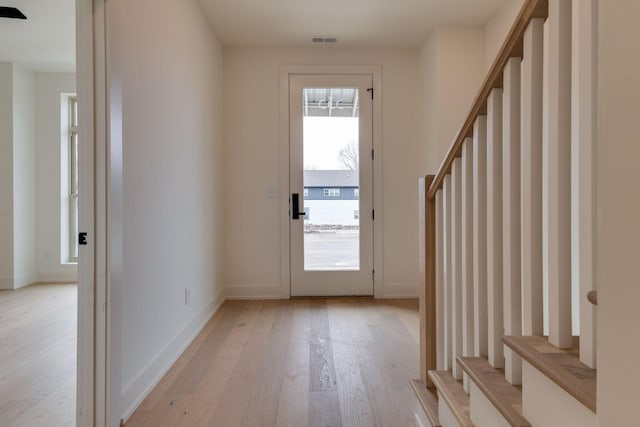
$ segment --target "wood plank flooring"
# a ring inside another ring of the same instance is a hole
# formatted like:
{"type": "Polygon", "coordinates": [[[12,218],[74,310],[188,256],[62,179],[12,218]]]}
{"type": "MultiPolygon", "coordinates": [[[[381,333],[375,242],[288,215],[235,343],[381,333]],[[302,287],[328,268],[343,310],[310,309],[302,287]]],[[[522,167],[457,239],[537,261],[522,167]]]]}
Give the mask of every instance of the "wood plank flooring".
{"type": "Polygon", "coordinates": [[[247,426],[258,427],[281,426],[367,426],[396,427],[415,426],[414,413],[417,401],[408,380],[419,376],[418,361],[418,300],[376,300],[368,298],[315,298],[278,301],[227,301],[126,423],[127,427],[150,426],[247,426]]]}
{"type": "Polygon", "coordinates": [[[0,291],[0,397],[0,425],[8,427],[50,427],[75,426],[76,351],[77,323],[77,285],[36,285],[13,291],[0,291]]]}

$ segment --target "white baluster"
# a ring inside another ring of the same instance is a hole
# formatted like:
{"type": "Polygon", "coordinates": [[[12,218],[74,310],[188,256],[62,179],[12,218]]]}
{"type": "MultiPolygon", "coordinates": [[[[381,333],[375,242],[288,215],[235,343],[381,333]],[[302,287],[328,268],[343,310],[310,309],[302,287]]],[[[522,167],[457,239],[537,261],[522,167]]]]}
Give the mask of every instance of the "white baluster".
{"type": "Polygon", "coordinates": [[[463,330],[463,356],[474,356],[474,295],[473,288],[474,284],[473,275],[473,142],[472,138],[466,138],[463,144],[461,166],[462,164],[462,202],[461,206],[462,212],[462,253],[461,257],[462,273],[462,298],[463,330]]]}
{"type": "Polygon", "coordinates": [[[549,0],[549,6],[547,50],[545,54],[545,74],[543,107],[543,285],[548,290],[549,306],[549,342],[559,348],[568,348],[572,347],[571,302],[571,2],[567,0],[549,0]]]}
{"type": "Polygon", "coordinates": [[[461,220],[462,216],[461,203],[461,159],[457,158],[453,161],[451,170],[452,210],[452,226],[451,230],[452,236],[452,261],[451,265],[452,271],[452,285],[451,289],[452,297],[452,342],[453,374],[458,380],[462,379],[463,373],[462,369],[456,362],[456,358],[463,355],[462,347],[463,341],[462,328],[462,280],[461,251],[462,240],[461,229],[461,220]]]}
{"type": "Polygon", "coordinates": [[[502,90],[494,87],[487,100],[487,268],[488,334],[488,360],[493,367],[500,368],[504,367],[504,346],[501,340],[504,333],[503,312],[503,272],[502,209],[502,90]]]}
{"type": "MultiPolygon", "coordinates": [[[[505,336],[522,335],[521,250],[520,171],[520,104],[521,60],[517,58],[510,58],[507,62],[503,71],[503,147],[502,151],[503,195],[503,284],[504,324],[505,336]]],[[[521,384],[522,378],[522,359],[505,346],[505,377],[512,384],[521,384]]]]}
{"type": "Polygon", "coordinates": [[[544,21],[540,19],[533,19],[524,34],[522,69],[521,112],[521,191],[522,262],[522,269],[523,335],[543,335],[542,247],[542,123],[543,43],[543,31],[544,21]]]}
{"type": "Polygon", "coordinates": [[[486,116],[479,116],[474,123],[473,142],[473,253],[474,303],[474,350],[475,356],[488,357],[487,304],[487,241],[486,226],[487,222],[486,201],[487,197],[486,184],[486,116]]]}
{"type": "Polygon", "coordinates": [[[443,246],[444,250],[444,342],[444,370],[452,370],[454,362],[452,355],[452,294],[451,290],[452,286],[452,216],[452,206],[451,175],[446,175],[443,181],[443,189],[444,213],[443,217],[444,225],[444,242],[443,246]]]}
{"type": "Polygon", "coordinates": [[[444,253],[444,211],[443,190],[441,189],[436,192],[436,299],[437,303],[436,310],[436,339],[437,343],[436,348],[437,370],[445,370],[445,358],[444,321],[445,281],[444,272],[445,268],[444,253]]]}
{"type": "Polygon", "coordinates": [[[594,197],[594,143],[596,132],[597,113],[596,108],[597,30],[597,0],[573,0],[572,65],[572,198],[572,291],[573,295],[572,306],[579,307],[580,360],[592,368],[596,368],[596,324],[595,307],[589,303],[586,294],[595,288],[593,264],[594,215],[595,210],[594,197]]]}

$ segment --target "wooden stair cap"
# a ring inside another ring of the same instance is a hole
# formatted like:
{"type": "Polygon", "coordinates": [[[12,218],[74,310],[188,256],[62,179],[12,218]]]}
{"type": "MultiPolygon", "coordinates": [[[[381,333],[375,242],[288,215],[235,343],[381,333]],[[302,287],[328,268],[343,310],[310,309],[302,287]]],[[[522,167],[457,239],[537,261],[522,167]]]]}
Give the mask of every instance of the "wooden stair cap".
{"type": "Polygon", "coordinates": [[[577,341],[572,349],[560,349],[550,344],[546,338],[541,336],[505,336],[502,340],[508,347],[593,412],[596,413],[597,371],[581,363],[579,359],[579,348],[577,341]]]}
{"type": "Polygon", "coordinates": [[[493,368],[486,359],[477,357],[458,357],[457,362],[467,374],[474,383],[484,394],[511,426],[516,427],[530,427],[530,423],[524,418],[522,411],[522,396],[521,389],[509,383],[501,372],[493,368]]]}
{"type": "Polygon", "coordinates": [[[432,427],[441,427],[438,416],[438,401],[435,389],[429,389],[422,380],[414,379],[409,381],[410,382],[420,404],[427,417],[432,427]]]}
{"type": "Polygon", "coordinates": [[[462,382],[455,379],[449,371],[429,371],[428,374],[438,391],[438,396],[444,399],[461,427],[475,427],[469,416],[469,397],[463,389],[462,382]]]}

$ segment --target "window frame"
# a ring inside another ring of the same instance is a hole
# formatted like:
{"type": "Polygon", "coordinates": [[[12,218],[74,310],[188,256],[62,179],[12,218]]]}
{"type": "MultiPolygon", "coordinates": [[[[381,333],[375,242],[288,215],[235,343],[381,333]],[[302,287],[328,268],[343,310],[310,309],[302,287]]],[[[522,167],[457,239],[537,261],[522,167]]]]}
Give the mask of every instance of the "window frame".
{"type": "Polygon", "coordinates": [[[78,263],[78,234],[79,230],[78,217],[79,196],[78,189],[79,184],[78,167],[78,104],[77,95],[70,95],[68,98],[68,165],[67,169],[68,179],[68,205],[69,212],[68,217],[69,221],[68,252],[68,263],[78,263]]]}
{"type": "Polygon", "coordinates": [[[331,188],[324,188],[323,193],[324,197],[340,197],[341,195],[340,188],[336,188],[335,187],[331,188]]]}

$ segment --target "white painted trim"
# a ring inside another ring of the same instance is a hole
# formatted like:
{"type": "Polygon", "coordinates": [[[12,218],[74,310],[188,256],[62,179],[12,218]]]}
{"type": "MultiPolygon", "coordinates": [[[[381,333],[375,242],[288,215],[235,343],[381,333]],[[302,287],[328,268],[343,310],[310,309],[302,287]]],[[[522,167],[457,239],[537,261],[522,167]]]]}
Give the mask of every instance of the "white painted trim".
{"type": "Polygon", "coordinates": [[[103,185],[106,175],[105,133],[101,132],[106,124],[104,112],[107,100],[101,91],[104,86],[104,68],[106,60],[104,16],[104,0],[76,0],[76,72],[78,100],[84,106],[79,112],[79,119],[82,124],[79,130],[80,138],[84,142],[80,148],[79,171],[83,183],[79,221],[80,229],[87,232],[89,237],[88,245],[80,247],[77,278],[78,282],[78,321],[76,423],[78,427],[102,427],[106,425],[105,409],[107,404],[106,397],[106,369],[98,369],[106,361],[106,329],[98,327],[105,324],[107,312],[103,304],[98,305],[97,294],[104,294],[106,289],[106,239],[104,234],[98,235],[98,230],[106,230],[106,204],[102,202],[106,196],[103,185]],[[97,305],[103,309],[96,310],[97,305]]]}
{"type": "Polygon", "coordinates": [[[138,375],[123,388],[123,401],[132,403],[124,412],[124,421],[128,419],[175,363],[182,354],[200,333],[220,308],[226,299],[222,292],[217,296],[189,321],[185,327],[156,355],[138,375]]]}
{"type": "Polygon", "coordinates": [[[416,408],[414,412],[414,420],[418,427],[433,427],[431,423],[429,421],[424,410],[421,405],[416,398],[416,402],[415,404],[416,408]]]}
{"type": "Polygon", "coordinates": [[[450,282],[451,289],[450,293],[451,297],[451,341],[452,373],[455,378],[459,380],[463,378],[463,372],[461,366],[455,362],[457,357],[463,356],[463,324],[462,301],[462,236],[461,232],[462,226],[462,159],[458,157],[454,159],[451,168],[451,226],[450,230],[451,234],[450,241],[451,245],[449,253],[451,256],[449,265],[451,269],[450,282]]]}
{"type": "Polygon", "coordinates": [[[480,427],[486,426],[489,427],[510,427],[511,425],[502,415],[480,389],[471,380],[470,385],[470,417],[475,426],[480,427]]]}
{"type": "Polygon", "coordinates": [[[590,427],[596,427],[598,417],[585,406],[526,361],[523,361],[523,367],[522,408],[525,418],[534,426],[590,427]]]}
{"type": "Polygon", "coordinates": [[[436,290],[436,350],[436,366],[438,370],[446,370],[445,347],[445,320],[445,312],[444,308],[445,304],[445,268],[444,225],[444,189],[439,189],[436,193],[436,290]]]}
{"type": "Polygon", "coordinates": [[[37,283],[77,283],[78,279],[76,272],[71,271],[49,270],[51,271],[38,272],[37,277],[37,283]]]}
{"type": "MultiPolygon", "coordinates": [[[[97,224],[96,234],[104,234],[107,245],[105,253],[96,257],[100,263],[104,262],[106,281],[104,291],[97,294],[97,307],[106,306],[107,310],[104,324],[98,324],[96,329],[105,331],[104,353],[106,357],[96,369],[105,371],[106,406],[105,411],[106,427],[119,427],[124,411],[123,404],[122,369],[124,352],[122,348],[122,295],[124,287],[123,276],[124,265],[123,252],[123,149],[122,126],[122,87],[121,66],[122,52],[121,27],[124,14],[124,2],[104,0],[105,14],[105,34],[104,89],[105,107],[104,116],[96,114],[96,117],[104,117],[105,123],[104,129],[99,130],[105,134],[105,173],[97,171],[96,178],[105,180],[97,184],[97,188],[104,188],[105,197],[96,199],[97,212],[102,212],[101,204],[104,200],[105,222],[103,232],[101,224],[97,224]]],[[[102,196],[98,190],[97,197],[102,196]]],[[[98,355],[103,352],[97,350],[98,355]]]]}
{"type": "Polygon", "coordinates": [[[587,293],[596,288],[594,262],[595,230],[595,144],[597,132],[597,27],[597,0],[573,0],[572,47],[572,149],[571,207],[572,245],[571,253],[572,263],[572,307],[579,320],[573,319],[573,332],[576,336],[576,328],[579,324],[580,346],[580,361],[593,369],[597,368],[597,309],[587,300],[587,293]]]}
{"type": "Polygon", "coordinates": [[[406,282],[385,282],[383,283],[379,283],[375,298],[384,299],[418,298],[418,283],[406,282]]]}
{"type": "Polygon", "coordinates": [[[17,290],[18,289],[26,287],[36,283],[37,281],[37,277],[35,273],[34,274],[24,275],[16,275],[14,278],[14,284],[13,289],[17,290]]]}
{"type": "Polygon", "coordinates": [[[572,344],[571,267],[571,80],[571,2],[560,0],[549,0],[549,16],[546,22],[544,63],[542,160],[543,164],[542,219],[543,289],[548,294],[548,312],[549,342],[560,348],[570,348],[572,344]]]}
{"type": "Polygon", "coordinates": [[[383,202],[382,149],[383,145],[382,118],[382,100],[383,94],[381,65],[302,65],[282,64],[280,68],[280,117],[279,128],[280,150],[280,257],[280,298],[289,298],[291,293],[290,284],[290,251],[289,244],[290,240],[289,219],[289,156],[289,75],[294,74],[371,74],[373,79],[375,94],[373,102],[373,144],[376,155],[373,164],[373,180],[374,190],[373,194],[374,210],[378,213],[374,222],[374,268],[376,273],[374,283],[374,297],[383,298],[382,292],[384,285],[380,278],[384,278],[383,237],[383,202]]]}
{"type": "Polygon", "coordinates": [[[523,319],[522,330],[523,335],[542,335],[544,330],[543,323],[542,258],[542,179],[542,102],[543,58],[543,19],[533,19],[524,34],[523,49],[524,53],[521,65],[521,244],[522,312],[523,319]]]}
{"type": "MultiPolygon", "coordinates": [[[[503,177],[503,290],[504,324],[504,335],[522,335],[521,246],[521,195],[520,191],[521,175],[520,169],[521,143],[520,139],[521,121],[521,60],[517,58],[510,58],[507,62],[503,71],[503,143],[502,147],[503,177]]],[[[511,350],[505,347],[505,378],[512,384],[521,384],[521,359],[511,350]]]]}
{"type": "Polygon", "coordinates": [[[461,230],[461,235],[462,239],[461,246],[462,314],[463,318],[462,321],[463,347],[462,352],[464,356],[473,356],[474,352],[474,292],[473,288],[474,284],[473,271],[473,138],[466,138],[462,147],[461,168],[461,209],[462,213],[461,230]]]}
{"type": "Polygon", "coordinates": [[[473,141],[473,237],[474,317],[474,355],[478,357],[488,357],[488,334],[487,269],[487,178],[486,162],[487,148],[486,144],[487,126],[486,116],[478,116],[474,124],[473,141]]]}
{"type": "Polygon", "coordinates": [[[503,91],[499,88],[493,88],[487,100],[486,181],[486,209],[487,273],[486,277],[488,325],[488,361],[494,368],[504,368],[504,346],[501,339],[504,334],[503,299],[503,279],[502,190],[502,100],[503,91]]]}
{"type": "Polygon", "coordinates": [[[243,284],[241,285],[227,285],[225,289],[226,291],[226,298],[230,300],[243,299],[289,299],[289,288],[287,285],[283,290],[283,286],[279,284],[243,284]]]}
{"type": "Polygon", "coordinates": [[[438,391],[438,418],[442,427],[461,427],[457,420],[453,412],[446,401],[438,391]]]}
{"type": "Polygon", "coordinates": [[[443,242],[442,249],[444,264],[443,273],[443,321],[442,325],[443,332],[444,370],[453,370],[454,358],[452,354],[452,345],[451,341],[453,336],[452,329],[452,316],[451,289],[452,285],[451,236],[451,222],[452,218],[451,199],[451,187],[452,175],[449,174],[444,177],[442,190],[443,194],[443,242]]]}

